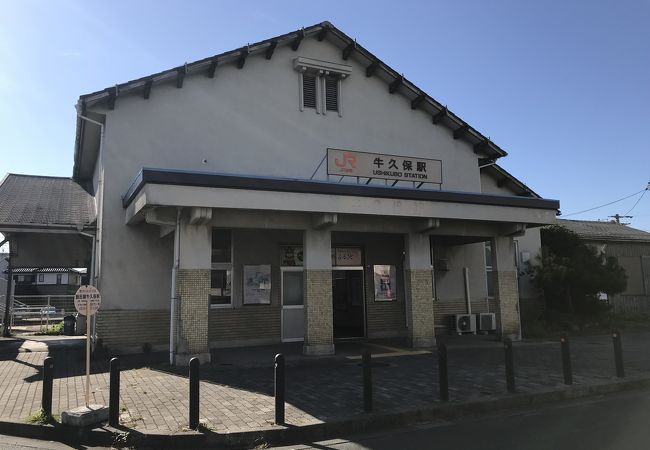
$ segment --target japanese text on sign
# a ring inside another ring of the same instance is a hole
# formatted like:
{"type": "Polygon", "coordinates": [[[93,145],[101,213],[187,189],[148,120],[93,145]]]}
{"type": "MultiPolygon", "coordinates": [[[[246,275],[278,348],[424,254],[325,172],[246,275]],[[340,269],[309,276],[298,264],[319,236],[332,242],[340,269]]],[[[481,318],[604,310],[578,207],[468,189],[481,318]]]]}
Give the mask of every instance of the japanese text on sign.
{"type": "Polygon", "coordinates": [[[92,316],[97,312],[101,304],[101,296],[98,290],[93,286],[84,285],[79,288],[75,294],[74,301],[76,310],[82,315],[87,315],[92,316]]]}
{"type": "Polygon", "coordinates": [[[440,160],[381,154],[327,148],[327,175],[337,175],[398,180],[442,184],[442,164],[440,160]]]}

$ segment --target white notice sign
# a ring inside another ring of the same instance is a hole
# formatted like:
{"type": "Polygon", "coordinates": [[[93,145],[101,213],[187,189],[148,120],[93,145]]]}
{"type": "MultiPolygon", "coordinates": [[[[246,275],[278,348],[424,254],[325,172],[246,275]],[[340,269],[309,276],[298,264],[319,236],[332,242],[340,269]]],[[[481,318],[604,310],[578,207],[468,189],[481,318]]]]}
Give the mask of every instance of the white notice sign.
{"type": "Polygon", "coordinates": [[[75,307],[78,313],[82,315],[88,314],[90,316],[96,314],[101,304],[101,296],[98,290],[94,286],[84,285],[79,288],[75,294],[74,301],[75,307]]]}
{"type": "Polygon", "coordinates": [[[362,152],[327,148],[327,175],[336,175],[418,182],[442,184],[442,162],[439,160],[414,157],[362,152]]]}

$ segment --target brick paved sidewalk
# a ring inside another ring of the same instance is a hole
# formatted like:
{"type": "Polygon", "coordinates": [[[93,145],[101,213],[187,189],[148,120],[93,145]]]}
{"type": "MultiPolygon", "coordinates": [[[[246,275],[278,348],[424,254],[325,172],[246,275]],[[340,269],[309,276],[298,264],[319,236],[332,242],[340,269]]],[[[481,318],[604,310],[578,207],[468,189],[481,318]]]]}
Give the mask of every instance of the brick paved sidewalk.
{"type": "MultiPolygon", "coordinates": [[[[242,368],[214,365],[202,367],[200,418],[209,428],[217,432],[250,431],[273,428],[273,373],[270,363],[268,368],[242,368]]],[[[319,423],[362,414],[361,368],[358,359],[349,358],[318,365],[287,367],[287,424],[297,426],[319,423]]],[[[186,427],[188,411],[188,383],[185,370],[158,363],[145,367],[124,369],[121,376],[122,425],[142,431],[180,431],[186,427]]],[[[374,359],[373,376],[376,411],[397,411],[430,406],[438,401],[436,359],[432,353],[374,359]]],[[[465,400],[490,396],[506,395],[502,346],[496,343],[478,348],[449,347],[449,375],[451,400],[465,400]]],[[[12,354],[11,359],[0,360],[0,420],[23,421],[40,407],[42,375],[40,371],[46,352],[12,354]]],[[[536,392],[562,386],[562,376],[559,344],[537,343],[515,344],[515,361],[518,392],[536,392]]],[[[611,338],[607,336],[574,338],[571,344],[575,383],[584,385],[613,379],[615,374],[611,338]]],[[[56,373],[54,384],[53,413],[58,414],[64,410],[83,404],[84,380],[84,361],[56,353],[55,357],[56,373]]],[[[647,353],[650,337],[649,333],[623,337],[626,373],[631,376],[650,373],[650,357],[647,353]]],[[[92,403],[108,404],[108,364],[94,363],[91,379],[92,403]]],[[[373,353],[382,353],[382,347],[372,347],[373,353]]]]}

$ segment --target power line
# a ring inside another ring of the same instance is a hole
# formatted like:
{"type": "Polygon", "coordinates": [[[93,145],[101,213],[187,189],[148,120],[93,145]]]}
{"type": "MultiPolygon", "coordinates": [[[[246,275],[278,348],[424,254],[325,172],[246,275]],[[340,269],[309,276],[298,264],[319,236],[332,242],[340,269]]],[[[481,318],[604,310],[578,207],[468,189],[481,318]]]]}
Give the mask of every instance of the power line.
{"type": "Polygon", "coordinates": [[[629,214],[638,204],[644,196],[645,194],[648,190],[648,188],[646,188],[643,192],[642,194],[632,207],[625,213],[625,215],[629,214]]]}
{"type": "Polygon", "coordinates": [[[647,188],[644,189],[639,191],[619,199],[605,204],[594,207],[584,210],[567,214],[563,214],[562,217],[566,217],[580,214],[591,211],[620,202],[629,198],[637,195],[647,190],[647,188]]]}

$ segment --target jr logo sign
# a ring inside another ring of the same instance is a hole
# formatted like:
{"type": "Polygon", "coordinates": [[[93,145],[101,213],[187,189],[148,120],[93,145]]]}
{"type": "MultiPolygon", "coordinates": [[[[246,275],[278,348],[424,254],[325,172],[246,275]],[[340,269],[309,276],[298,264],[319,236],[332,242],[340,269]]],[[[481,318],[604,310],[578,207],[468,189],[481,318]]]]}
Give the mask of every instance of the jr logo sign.
{"type": "Polygon", "coordinates": [[[335,164],[342,172],[352,173],[357,166],[357,158],[355,154],[348,152],[344,152],[340,157],[335,157],[335,164]]]}

